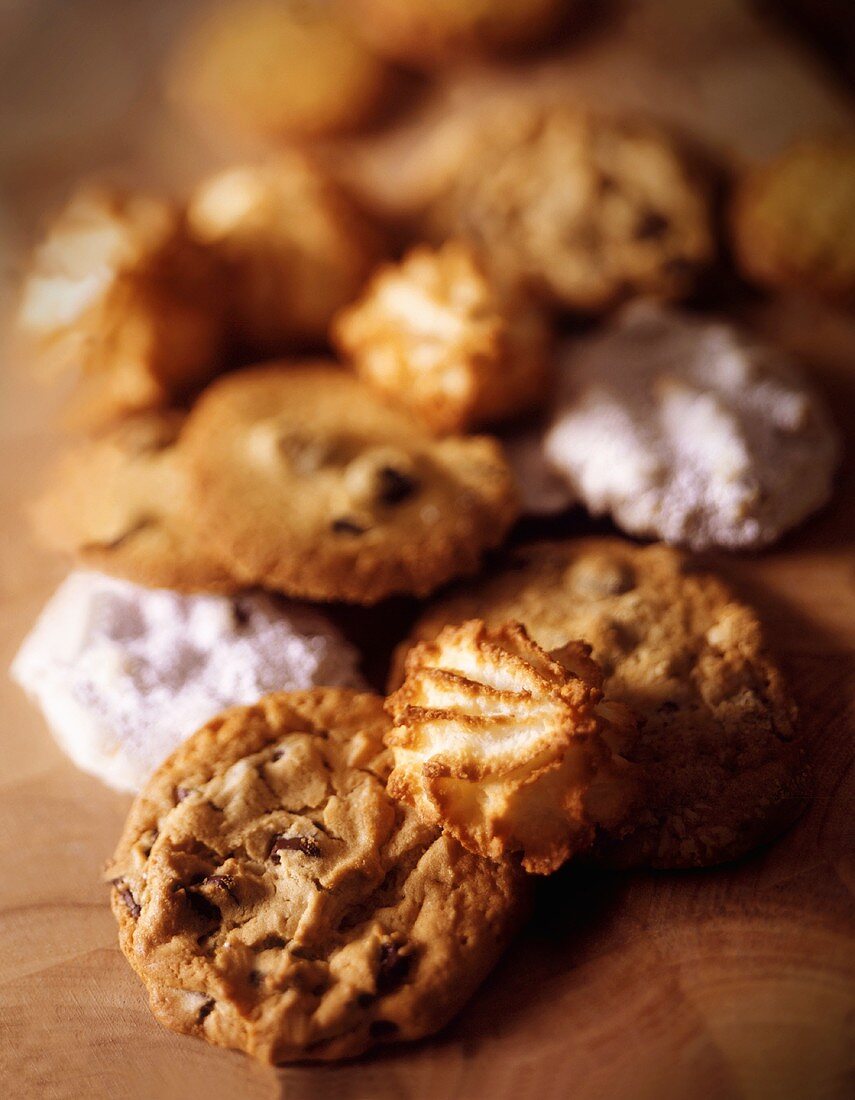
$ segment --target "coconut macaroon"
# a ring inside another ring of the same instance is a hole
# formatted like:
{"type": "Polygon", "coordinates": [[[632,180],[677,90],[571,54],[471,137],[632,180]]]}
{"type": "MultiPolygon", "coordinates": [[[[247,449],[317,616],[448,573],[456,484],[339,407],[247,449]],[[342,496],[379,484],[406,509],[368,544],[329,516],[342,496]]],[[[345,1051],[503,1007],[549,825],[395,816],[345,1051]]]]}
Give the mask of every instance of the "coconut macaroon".
{"type": "Polygon", "coordinates": [[[533,642],[522,625],[512,622],[490,629],[480,619],[444,629],[433,642],[416,645],[406,657],[404,683],[386,702],[395,726],[387,737],[395,760],[388,786],[392,796],[413,806],[426,821],[437,823],[471,851],[495,860],[517,852],[528,872],[547,874],[592,845],[599,827],[617,831],[637,802],[640,793],[634,769],[621,756],[635,738],[635,722],[629,707],[603,698],[603,676],[584,642],[571,642],[550,655],[533,642]]]}
{"type": "Polygon", "coordinates": [[[56,369],[78,368],[79,386],[75,400],[75,417],[89,426],[126,413],[164,405],[193,391],[219,370],[222,333],[218,312],[220,286],[216,264],[188,237],[183,217],[177,206],[149,195],[91,186],[74,195],[54,221],[33,257],[32,268],[24,282],[19,314],[19,325],[40,344],[46,361],[56,369]]]}
{"type": "Polygon", "coordinates": [[[505,291],[486,269],[472,248],[463,241],[450,241],[438,249],[423,245],[410,251],[399,264],[386,265],[375,274],[361,299],[338,315],[333,326],[333,339],[365,380],[407,404],[438,432],[460,431],[495,423],[527,411],[543,399],[549,376],[549,330],[544,314],[520,296],[505,291]]]}
{"type": "Polygon", "coordinates": [[[461,234],[478,245],[494,269],[511,283],[524,282],[555,307],[587,312],[602,312],[622,300],[642,293],[665,299],[679,299],[692,291],[699,272],[715,255],[708,192],[696,169],[667,134],[646,124],[603,118],[567,107],[539,107],[499,101],[475,114],[464,130],[451,127],[447,137],[452,153],[439,155],[445,177],[427,211],[429,229],[443,237],[461,234]]]}
{"type": "Polygon", "coordinates": [[[379,53],[395,61],[428,67],[473,54],[490,54],[519,49],[539,41],[556,26],[568,7],[567,0],[479,0],[377,0],[344,0],[345,6],[359,19],[361,31],[379,53]]]}
{"type": "Polygon", "coordinates": [[[746,173],[736,189],[731,211],[733,246],[740,265],[748,277],[766,286],[803,289],[849,305],[855,303],[855,145],[853,141],[815,140],[794,145],[773,161],[746,173]]]}
{"type": "Polygon", "coordinates": [[[204,126],[225,122],[235,130],[274,139],[318,137],[360,127],[375,111],[387,81],[387,67],[361,40],[337,5],[309,0],[229,0],[206,7],[195,24],[190,27],[172,63],[168,78],[172,97],[204,126]]]}
{"type": "Polygon", "coordinates": [[[285,350],[295,344],[317,343],[324,339],[333,314],[356,296],[381,251],[377,233],[340,190],[301,153],[293,152],[263,166],[238,166],[219,172],[201,183],[191,197],[188,214],[191,233],[220,259],[228,273],[230,321],[247,343],[261,350],[285,350]]]}

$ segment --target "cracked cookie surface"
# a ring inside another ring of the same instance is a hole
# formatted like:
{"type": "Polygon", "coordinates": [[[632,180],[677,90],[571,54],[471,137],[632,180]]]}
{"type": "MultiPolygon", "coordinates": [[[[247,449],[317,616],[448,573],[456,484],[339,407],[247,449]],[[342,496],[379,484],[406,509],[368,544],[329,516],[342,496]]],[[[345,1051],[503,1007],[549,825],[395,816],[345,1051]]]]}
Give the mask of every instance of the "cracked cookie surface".
{"type": "MultiPolygon", "coordinates": [[[[480,617],[491,626],[518,619],[541,646],[552,650],[574,637],[586,640],[603,671],[606,695],[629,706],[639,720],[639,736],[625,756],[641,768],[650,795],[626,835],[601,835],[595,857],[615,865],[669,868],[704,866],[736,858],[777,835],[804,807],[806,780],[794,706],[780,672],[765,651],[757,615],[721,582],[678,551],[661,545],[637,546],[618,539],[592,538],[530,545],[513,552],[505,569],[465,589],[461,588],[426,611],[399,655],[416,641],[434,639],[444,625],[480,617]]],[[[400,683],[400,658],[392,683],[400,683]]]]}
{"type": "Polygon", "coordinates": [[[433,438],[416,416],[385,401],[370,387],[329,363],[278,363],[242,371],[221,379],[207,390],[192,411],[184,438],[189,451],[193,502],[203,531],[240,577],[293,596],[370,604],[395,593],[427,594],[449,578],[475,571],[484,550],[499,543],[518,512],[512,477],[498,443],[486,437],[433,438]]]}
{"type": "Polygon", "coordinates": [[[159,769],[135,803],[108,872],[122,950],[147,987],[153,1013],[167,1027],[247,1052],[264,1061],[323,1060],[354,1056],[378,1043],[419,1038],[440,1028],[476,989],[514,932],[525,910],[525,884],[518,866],[478,859],[385,793],[390,760],[382,739],[389,726],[380,697],[336,688],[266,696],[255,706],[228,710],[200,730],[159,769]]]}

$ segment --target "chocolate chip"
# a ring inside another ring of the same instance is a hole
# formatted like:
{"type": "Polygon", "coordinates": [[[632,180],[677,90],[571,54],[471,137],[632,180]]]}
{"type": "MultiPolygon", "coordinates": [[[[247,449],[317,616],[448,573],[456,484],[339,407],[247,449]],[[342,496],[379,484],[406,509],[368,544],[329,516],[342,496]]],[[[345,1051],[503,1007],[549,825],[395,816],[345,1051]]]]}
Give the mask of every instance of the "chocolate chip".
{"type": "Polygon", "coordinates": [[[378,495],[381,502],[387,505],[392,505],[400,503],[412,496],[418,484],[414,478],[390,466],[384,466],[377,472],[378,484],[378,495]]]}
{"type": "Polygon", "coordinates": [[[376,999],[374,994],[362,992],[357,995],[356,1000],[357,1006],[361,1008],[367,1007],[376,999]]]}
{"type": "Polygon", "coordinates": [[[213,1010],[215,1006],[215,1002],[213,998],[210,998],[200,1007],[197,1018],[197,1022],[202,1023],[213,1010]]]}
{"type": "Polygon", "coordinates": [[[230,875],[212,875],[206,877],[203,881],[203,885],[211,885],[222,889],[235,901],[237,901],[237,896],[234,890],[235,883],[234,878],[230,875]]]}
{"type": "Polygon", "coordinates": [[[316,858],[322,856],[321,848],[315,840],[307,836],[286,836],[278,835],[273,840],[270,852],[270,857],[273,862],[280,863],[279,852],[287,850],[298,851],[309,857],[316,858]]]}
{"type": "Polygon", "coordinates": [[[668,219],[656,211],[649,210],[642,215],[636,226],[634,234],[635,238],[640,240],[653,239],[660,239],[666,232],[669,227],[668,219]]]}
{"type": "Polygon", "coordinates": [[[176,804],[180,803],[192,793],[191,789],[180,785],[175,787],[174,795],[176,804]]]}
{"type": "Polygon", "coordinates": [[[378,1019],[371,1022],[369,1026],[369,1033],[372,1038],[377,1039],[389,1038],[397,1034],[399,1030],[399,1026],[393,1021],[382,1019],[378,1019]]]}
{"type": "Polygon", "coordinates": [[[274,934],[270,934],[253,946],[255,950],[260,951],[286,948],[287,943],[286,939],[274,934]]]}
{"type": "Polygon", "coordinates": [[[139,917],[142,909],[135,899],[130,889],[125,885],[119,886],[117,881],[118,896],[134,918],[139,917]]]}
{"type": "Polygon", "coordinates": [[[380,945],[376,983],[377,992],[382,995],[390,993],[399,986],[406,979],[411,963],[411,956],[402,954],[399,945],[391,942],[385,942],[380,945]]]}
{"type": "Polygon", "coordinates": [[[342,534],[361,535],[366,533],[367,528],[349,517],[340,517],[333,520],[331,525],[332,529],[335,533],[342,534]]]}
{"type": "Polygon", "coordinates": [[[250,619],[250,613],[249,609],[245,603],[239,600],[234,600],[232,606],[234,622],[239,627],[243,627],[247,625],[250,619]]]}
{"type": "Polygon", "coordinates": [[[219,922],[222,916],[219,908],[203,894],[195,890],[182,887],[186,902],[195,917],[207,922],[219,922]]]}

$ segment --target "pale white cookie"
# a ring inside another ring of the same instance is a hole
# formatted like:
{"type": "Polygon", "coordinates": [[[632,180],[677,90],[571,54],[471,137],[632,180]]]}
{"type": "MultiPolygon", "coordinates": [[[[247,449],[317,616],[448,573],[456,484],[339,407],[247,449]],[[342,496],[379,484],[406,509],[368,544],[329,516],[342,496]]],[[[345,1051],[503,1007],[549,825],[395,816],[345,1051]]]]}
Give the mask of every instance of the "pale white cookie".
{"type": "Polygon", "coordinates": [[[184,738],[226,706],[253,702],[272,689],[299,690],[317,686],[361,686],[356,653],[323,616],[307,608],[256,593],[233,597],[191,595],[145,588],[94,572],[76,571],[65,580],[49,602],[13,661],[12,676],[38,704],[60,746],[78,767],[117,789],[136,791],[184,738]]]}

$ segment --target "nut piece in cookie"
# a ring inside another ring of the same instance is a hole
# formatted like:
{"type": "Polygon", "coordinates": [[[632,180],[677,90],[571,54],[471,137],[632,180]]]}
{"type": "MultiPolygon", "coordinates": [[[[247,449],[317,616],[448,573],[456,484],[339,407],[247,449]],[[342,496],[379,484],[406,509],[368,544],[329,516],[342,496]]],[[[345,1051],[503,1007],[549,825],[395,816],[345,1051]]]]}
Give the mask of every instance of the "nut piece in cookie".
{"type": "Polygon", "coordinates": [[[717,547],[748,549],[770,544],[829,500],[840,449],[838,433],[825,406],[784,353],[723,322],[710,322],[647,301],[628,304],[609,328],[569,343],[563,358],[554,413],[543,440],[544,456],[594,515],[608,514],[626,533],[659,538],[700,550],[717,547]]]}
{"type": "Polygon", "coordinates": [[[550,655],[535,644],[518,622],[489,629],[478,619],[442,631],[434,642],[416,645],[406,657],[404,685],[386,701],[395,724],[386,741],[392,748],[395,765],[388,784],[391,795],[414,806],[426,821],[438,824],[471,851],[491,859],[520,853],[525,870],[546,875],[592,844],[599,827],[617,834],[641,796],[631,767],[621,756],[635,739],[635,722],[629,707],[603,698],[602,674],[584,643],[573,641],[550,655]]]}
{"type": "MultiPolygon", "coordinates": [[[[638,546],[619,539],[590,538],[530,545],[514,551],[507,567],[441,600],[424,614],[405,647],[435,638],[444,626],[481,617],[491,628],[517,619],[540,646],[549,651],[571,637],[585,638],[603,672],[605,697],[627,705],[638,718],[639,737],[626,751],[627,759],[641,768],[646,792],[645,804],[618,836],[604,829],[595,842],[594,857],[611,865],[670,868],[707,866],[740,857],[784,830],[803,809],[807,783],[794,706],[782,675],[765,650],[756,614],[714,576],[680,553],[664,545],[638,546]]],[[[391,683],[396,687],[403,678],[401,657],[391,683]]]]}
{"type": "Polygon", "coordinates": [[[419,1038],[440,1029],[473,993],[498,958],[525,915],[526,878],[513,863],[481,860],[386,794],[390,758],[382,743],[389,726],[381,698],[339,688],[269,695],[254,706],[227,711],[198,731],[157,771],[134,804],[108,872],[123,954],[147,986],[152,1011],[166,1027],[246,1052],[267,1063],[353,1057],[378,1044],[419,1038]]]}
{"type": "Polygon", "coordinates": [[[235,130],[274,139],[318,137],[359,127],[374,114],[387,83],[387,67],[363,42],[336,4],[317,0],[226,0],[203,11],[173,60],[170,83],[173,98],[206,128],[224,122],[235,130]]]}
{"type": "Polygon", "coordinates": [[[72,416],[86,425],[96,425],[123,414],[164,405],[195,390],[217,372],[223,339],[218,315],[220,280],[212,260],[188,238],[181,213],[169,203],[144,195],[89,187],[75,195],[57,217],[34,255],[32,269],[24,283],[19,314],[20,326],[39,341],[49,362],[58,367],[79,369],[80,384],[72,416]]]}
{"type": "Polygon", "coordinates": [[[210,544],[244,580],[310,599],[372,603],[396,593],[424,595],[452,577],[475,571],[484,551],[500,543],[517,512],[513,479],[497,442],[485,437],[434,439],[414,414],[386,403],[376,391],[330,363],[282,363],[245,370],[220,379],[204,393],[189,417],[184,438],[190,457],[193,509],[210,544]]]}
{"type": "Polygon", "coordinates": [[[503,292],[478,259],[472,248],[462,241],[450,241],[437,250],[424,246],[411,250],[400,264],[383,267],[372,279],[362,298],[337,316],[334,326],[334,339],[341,351],[350,356],[359,376],[407,404],[438,432],[466,431],[518,415],[538,404],[546,393],[549,369],[549,331],[544,315],[520,298],[503,292]]]}
{"type": "Polygon", "coordinates": [[[427,67],[432,67],[473,54],[492,54],[507,51],[515,51],[541,40],[555,27],[568,8],[565,0],[411,0],[344,0],[345,7],[351,10],[366,38],[380,54],[396,61],[427,67]]]}
{"type": "Polygon", "coordinates": [[[643,293],[666,299],[680,298],[692,291],[699,270],[708,264],[714,252],[709,200],[692,166],[665,134],[647,125],[603,119],[567,108],[535,108],[500,102],[471,122],[469,142],[453,139],[460,159],[429,213],[429,219],[442,236],[464,235],[481,248],[493,268],[512,284],[522,281],[561,308],[599,312],[626,298],[643,293]]]}
{"type": "Polygon", "coordinates": [[[185,461],[179,438],[184,416],[177,412],[149,413],[127,418],[99,436],[76,445],[59,461],[48,488],[32,509],[36,532],[47,547],[71,555],[90,567],[153,588],[169,588],[185,592],[230,592],[242,587],[196,528],[194,509],[188,503],[185,461]]]}
{"type": "Polygon", "coordinates": [[[237,335],[251,347],[273,351],[324,341],[333,314],[359,292],[381,249],[374,230],[333,182],[317,169],[307,157],[294,151],[264,166],[244,166],[227,169],[202,182],[190,199],[188,217],[191,233],[221,261],[227,274],[228,296],[226,304],[229,320],[237,335]]]}
{"type": "Polygon", "coordinates": [[[815,293],[850,306],[855,304],[855,142],[819,140],[795,144],[772,162],[747,172],[737,187],[731,209],[732,244],[740,266],[748,277],[768,287],[791,287],[815,293]]]}

